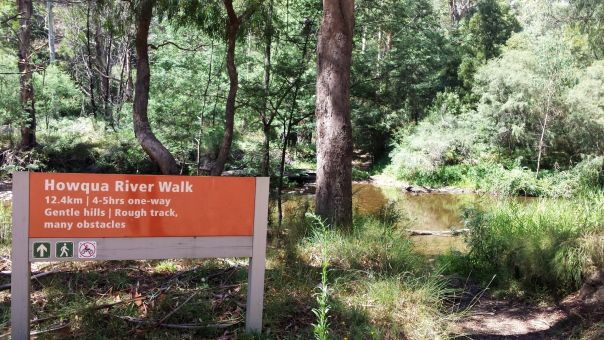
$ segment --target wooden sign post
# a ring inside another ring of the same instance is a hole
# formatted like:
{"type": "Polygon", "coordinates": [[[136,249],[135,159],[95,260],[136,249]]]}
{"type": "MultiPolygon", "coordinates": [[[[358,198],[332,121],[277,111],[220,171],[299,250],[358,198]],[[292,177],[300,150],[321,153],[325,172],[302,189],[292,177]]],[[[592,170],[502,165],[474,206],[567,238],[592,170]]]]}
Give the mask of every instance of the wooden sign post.
{"type": "Polygon", "coordinates": [[[13,175],[13,228],[11,291],[11,333],[13,339],[29,339],[30,330],[30,263],[44,261],[131,260],[153,259],[249,257],[246,327],[247,331],[261,331],[262,322],[269,182],[268,178],[210,177],[44,173],[18,172],[13,175]]]}

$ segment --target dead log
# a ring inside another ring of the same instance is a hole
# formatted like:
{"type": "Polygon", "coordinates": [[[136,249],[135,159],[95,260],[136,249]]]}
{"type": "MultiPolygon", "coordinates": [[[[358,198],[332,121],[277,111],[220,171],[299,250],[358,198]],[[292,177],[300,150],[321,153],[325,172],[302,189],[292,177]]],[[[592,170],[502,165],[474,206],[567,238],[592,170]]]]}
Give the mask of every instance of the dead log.
{"type": "Polygon", "coordinates": [[[416,230],[408,229],[407,232],[408,232],[410,236],[443,236],[447,237],[456,236],[466,233],[470,231],[470,229],[464,228],[464,229],[442,230],[443,231],[435,230],[416,230]]]}

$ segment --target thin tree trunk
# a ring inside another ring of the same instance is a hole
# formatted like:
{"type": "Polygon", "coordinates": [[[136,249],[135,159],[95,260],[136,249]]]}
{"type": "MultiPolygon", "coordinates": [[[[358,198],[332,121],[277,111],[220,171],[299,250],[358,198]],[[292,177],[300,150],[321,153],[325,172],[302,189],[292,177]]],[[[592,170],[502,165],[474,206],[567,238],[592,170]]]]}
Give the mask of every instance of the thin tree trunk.
{"type": "Polygon", "coordinates": [[[201,164],[201,142],[202,132],[204,125],[204,113],[206,108],[208,92],[212,77],[213,64],[214,46],[214,41],[212,38],[211,44],[210,57],[208,71],[208,76],[203,96],[203,101],[200,115],[199,120],[199,129],[197,139],[197,144],[196,165],[197,163],[196,172],[198,176],[201,164]]]}
{"type": "MultiPolygon", "coordinates": [[[[110,75],[112,66],[111,61],[112,61],[111,57],[113,41],[113,31],[110,29],[108,41],[104,39],[101,29],[101,22],[97,17],[95,33],[95,41],[97,61],[98,71],[101,80],[102,104],[104,118],[113,126],[111,102],[111,91],[110,87],[111,83],[110,75]]],[[[97,6],[97,16],[101,16],[99,8],[97,6]]]]}
{"type": "Polygon", "coordinates": [[[87,8],[86,29],[86,41],[87,55],[88,53],[87,60],[87,65],[90,79],[89,80],[89,93],[91,109],[94,116],[96,117],[97,111],[96,103],[94,93],[95,85],[95,81],[94,70],[92,64],[92,56],[91,39],[90,35],[91,33],[90,29],[91,1],[93,0],[89,0],[87,8]]]}
{"type": "Polygon", "coordinates": [[[104,59],[104,70],[105,74],[103,76],[104,98],[104,105],[105,117],[110,123],[112,127],[113,125],[112,103],[111,96],[111,77],[112,59],[111,57],[113,41],[113,31],[110,31],[106,57],[104,59]]]}
{"type": "Polygon", "coordinates": [[[545,114],[539,141],[538,148],[538,155],[536,171],[536,176],[538,176],[540,170],[542,157],[544,146],[544,139],[546,132],[551,106],[551,100],[554,91],[553,86],[553,81],[552,79],[548,82],[546,95],[547,96],[545,108],[545,114]]]}
{"type": "Polygon", "coordinates": [[[330,224],[336,226],[349,226],[352,222],[352,134],[349,97],[350,87],[350,74],[354,17],[354,0],[323,0],[323,18],[320,30],[317,48],[317,80],[316,103],[317,135],[317,174],[316,213],[323,218],[330,224]]]}
{"type": "MultiPolygon", "coordinates": [[[[117,127],[119,127],[120,121],[120,115],[121,109],[125,100],[124,91],[124,78],[126,67],[126,63],[128,56],[127,50],[128,46],[127,43],[124,49],[123,48],[120,75],[118,86],[118,91],[116,95],[117,104],[116,111],[118,114],[115,119],[115,123],[117,127]]],[[[128,40],[126,37],[126,41],[128,40]]]]}
{"type": "Polygon", "coordinates": [[[367,42],[366,38],[367,28],[366,26],[363,26],[362,34],[361,51],[364,53],[366,50],[366,46],[367,42]]]}
{"type": "Polygon", "coordinates": [[[155,162],[159,165],[160,169],[163,174],[178,174],[178,166],[173,156],[162,144],[156,137],[152,131],[147,114],[150,84],[150,71],[148,53],[148,39],[149,29],[152,17],[153,0],[141,0],[139,7],[139,11],[137,21],[136,46],[137,57],[137,72],[135,88],[133,119],[135,135],[144,150],[150,157],[155,162]]]}
{"type": "MultiPolygon", "coordinates": [[[[290,134],[291,130],[294,125],[294,117],[297,107],[297,98],[301,84],[301,79],[306,67],[306,58],[307,56],[309,39],[311,31],[310,21],[307,21],[303,30],[303,34],[305,35],[305,39],[302,52],[299,71],[294,84],[294,89],[291,108],[287,119],[284,119],[282,149],[281,157],[280,161],[278,182],[277,191],[278,219],[278,227],[282,225],[283,218],[282,203],[282,199],[283,181],[285,169],[285,161],[287,149],[287,138],[290,134]]],[[[301,119],[296,122],[297,124],[301,119]]]]}
{"type": "Polygon", "coordinates": [[[55,41],[54,24],[53,9],[53,5],[52,0],[46,0],[47,17],[48,33],[49,55],[49,63],[53,63],[55,59],[55,41]]]}
{"type": "Polygon", "coordinates": [[[277,194],[278,216],[278,226],[281,227],[283,219],[282,202],[283,179],[284,175],[285,167],[285,161],[287,149],[287,136],[290,134],[292,122],[292,116],[291,112],[286,121],[284,121],[283,131],[282,146],[280,162],[278,183],[277,194]]]}
{"type": "Polygon", "coordinates": [[[30,61],[31,39],[31,22],[33,15],[33,6],[31,0],[17,0],[17,7],[20,18],[20,22],[18,34],[19,40],[18,63],[18,67],[20,75],[20,103],[22,108],[27,114],[27,120],[21,128],[21,148],[26,150],[30,149],[36,145],[36,120],[34,96],[34,91],[32,81],[32,73],[30,61]]]}
{"type": "Polygon", "coordinates": [[[263,129],[262,129],[264,137],[262,148],[262,160],[260,174],[262,176],[268,177],[270,172],[269,170],[270,166],[270,132],[273,124],[268,124],[268,122],[263,122],[263,129]]]}
{"type": "Polygon", "coordinates": [[[538,157],[536,171],[536,176],[540,175],[539,174],[540,169],[543,150],[544,144],[544,138],[547,125],[548,122],[549,112],[545,113],[544,121],[542,125],[542,129],[538,146],[538,157]]]}
{"type": "Polygon", "coordinates": [[[236,38],[240,23],[239,19],[234,10],[232,0],[223,0],[226,8],[228,17],[226,26],[227,36],[227,68],[229,79],[229,90],[226,103],[225,114],[225,124],[223,140],[217,159],[210,172],[211,176],[218,176],[222,174],[229,155],[233,138],[234,123],[235,103],[238,86],[238,78],[235,61],[235,56],[236,38]]]}
{"type": "Polygon", "coordinates": [[[128,38],[128,40],[126,50],[126,70],[127,78],[124,93],[124,101],[131,101],[133,98],[132,91],[134,86],[133,85],[132,68],[131,59],[130,38],[128,38]]]}
{"type": "Polygon", "coordinates": [[[262,155],[261,172],[261,176],[269,176],[270,160],[270,133],[272,122],[274,115],[268,116],[268,101],[270,94],[271,58],[271,53],[273,29],[272,25],[273,5],[273,0],[269,0],[267,20],[265,31],[265,49],[264,72],[264,81],[263,86],[264,90],[263,107],[263,112],[261,116],[263,127],[264,139],[262,155]]]}

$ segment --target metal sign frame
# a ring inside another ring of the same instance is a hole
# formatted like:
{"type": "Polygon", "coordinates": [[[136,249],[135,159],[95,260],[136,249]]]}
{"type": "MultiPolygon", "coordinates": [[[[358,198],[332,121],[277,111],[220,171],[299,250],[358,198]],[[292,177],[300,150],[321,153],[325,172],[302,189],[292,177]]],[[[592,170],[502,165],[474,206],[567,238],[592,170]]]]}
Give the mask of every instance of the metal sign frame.
{"type": "Polygon", "coordinates": [[[261,332],[262,322],[268,212],[269,177],[256,177],[253,236],[177,237],[82,238],[29,238],[29,172],[15,172],[13,177],[12,267],[11,280],[11,339],[29,339],[31,313],[30,309],[31,273],[31,262],[66,261],[134,260],[175,259],[241,257],[249,257],[247,300],[246,307],[246,331],[261,332]],[[77,251],[76,246],[79,241],[94,241],[103,251],[91,259],[65,258],[56,256],[56,242],[73,242],[73,254],[77,251]],[[46,258],[34,258],[34,243],[49,242],[55,246],[48,249],[50,256],[46,258]]]}

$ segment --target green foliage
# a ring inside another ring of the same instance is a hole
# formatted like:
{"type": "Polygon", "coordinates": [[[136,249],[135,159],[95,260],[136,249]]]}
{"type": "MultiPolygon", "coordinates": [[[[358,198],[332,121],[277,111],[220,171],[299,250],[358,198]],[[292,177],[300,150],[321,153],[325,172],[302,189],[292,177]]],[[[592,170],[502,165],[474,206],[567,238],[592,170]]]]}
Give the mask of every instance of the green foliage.
{"type": "MultiPolygon", "coordinates": [[[[287,235],[292,242],[302,234],[306,234],[293,248],[297,258],[309,259],[310,267],[298,268],[292,261],[287,268],[287,274],[278,273],[279,277],[289,278],[299,276],[298,280],[311,280],[309,290],[316,291],[316,280],[322,280],[325,260],[329,265],[329,293],[330,335],[334,338],[400,338],[404,336],[413,339],[437,338],[445,334],[449,320],[443,313],[443,304],[448,295],[441,276],[426,273],[426,259],[414,252],[412,242],[403,230],[405,217],[391,205],[387,205],[376,216],[355,215],[353,229],[345,231],[317,226],[309,229],[310,221],[296,218],[295,223],[288,219],[284,222],[288,229],[287,235]],[[367,301],[372,301],[372,308],[366,308],[367,301]]],[[[287,296],[292,296],[291,289],[287,288],[287,296]]],[[[283,308],[278,313],[283,314],[283,308]]]]}
{"type": "Polygon", "coordinates": [[[468,169],[466,165],[453,165],[449,166],[444,166],[436,168],[434,171],[418,171],[405,178],[414,182],[413,183],[423,186],[432,187],[439,187],[459,184],[463,182],[464,176],[468,169]]]}
{"type": "Polygon", "coordinates": [[[580,30],[588,36],[591,47],[599,58],[604,57],[604,5],[601,1],[587,0],[574,0],[569,2],[573,13],[572,18],[572,24],[579,27],[580,30]]]}
{"type": "Polygon", "coordinates": [[[474,11],[460,23],[460,31],[466,48],[468,48],[476,59],[484,61],[497,57],[500,53],[500,49],[506,42],[513,32],[519,31],[520,27],[507,2],[496,0],[479,0],[474,11]]]}
{"type": "Polygon", "coordinates": [[[429,0],[415,1],[398,1],[388,0],[377,3],[373,1],[359,1],[356,6],[355,48],[353,54],[351,97],[353,128],[355,144],[379,158],[385,155],[390,141],[395,131],[407,122],[423,118],[437,92],[446,86],[444,71],[449,46],[443,31],[438,25],[438,19],[429,0]]]}
{"type": "MultiPolygon", "coordinates": [[[[30,170],[51,170],[63,172],[139,173],[152,173],[156,171],[154,167],[135,140],[132,131],[109,132],[104,123],[91,118],[82,118],[74,119],[65,118],[51,121],[48,130],[44,130],[39,133],[39,139],[40,147],[28,153],[30,158],[28,162],[30,170]],[[31,165],[36,165],[36,169],[31,169],[31,165]]],[[[15,164],[6,164],[2,170],[11,171],[22,170],[25,165],[15,164]]]]}
{"type": "Polygon", "coordinates": [[[512,33],[520,30],[520,25],[506,2],[497,0],[480,0],[460,22],[458,30],[454,32],[454,37],[457,41],[458,45],[459,60],[458,73],[462,87],[461,88],[465,101],[474,101],[471,92],[474,82],[474,76],[479,67],[484,64],[489,60],[499,56],[502,47],[510,37],[512,33]]]}
{"type": "Polygon", "coordinates": [[[570,89],[565,99],[569,112],[570,112],[565,125],[566,131],[568,131],[569,139],[578,141],[572,144],[575,154],[595,154],[600,155],[604,154],[604,145],[598,141],[604,140],[604,60],[600,60],[595,62],[580,73],[579,79],[575,86],[570,89]]]}
{"type": "Polygon", "coordinates": [[[42,74],[35,73],[33,78],[34,90],[36,102],[36,109],[39,117],[42,117],[47,125],[50,118],[56,118],[68,116],[72,117],[77,115],[81,112],[83,96],[70,76],[54,63],[47,67],[42,74]]]}
{"type": "Polygon", "coordinates": [[[17,73],[17,58],[12,54],[7,53],[2,49],[0,49],[0,72],[9,73],[15,73],[0,75],[0,125],[15,123],[17,123],[22,119],[21,115],[22,115],[19,102],[19,92],[15,90],[19,88],[19,79],[17,73]]]}
{"type": "Polygon", "coordinates": [[[500,58],[489,63],[478,72],[475,92],[482,95],[478,109],[480,114],[493,120],[493,142],[512,159],[521,157],[525,166],[536,167],[539,141],[543,132],[546,148],[542,162],[551,166],[555,163],[566,165],[570,163],[577,147],[586,141],[577,141],[565,131],[568,111],[565,105],[565,94],[576,81],[575,76],[576,59],[570,52],[567,42],[559,36],[552,35],[535,38],[519,35],[513,39],[523,40],[524,48],[506,50],[500,58]],[[547,116],[547,122],[544,133],[542,126],[547,116]]]}
{"type": "Polygon", "coordinates": [[[496,273],[495,282],[503,288],[511,288],[517,281],[523,290],[533,292],[545,289],[555,293],[565,293],[578,288],[587,274],[603,265],[601,251],[603,244],[604,197],[600,194],[572,201],[550,200],[533,201],[523,204],[509,200],[501,201],[491,208],[467,211],[466,224],[472,230],[468,237],[470,252],[457,260],[464,261],[465,270],[488,280],[496,273]]]}
{"type": "Polygon", "coordinates": [[[352,180],[355,181],[365,181],[370,179],[370,174],[366,171],[355,168],[353,168],[352,171],[352,180]]]}
{"type": "Polygon", "coordinates": [[[460,91],[439,93],[429,111],[430,115],[416,126],[403,131],[391,155],[392,163],[388,170],[399,178],[418,184],[432,186],[454,185],[478,188],[504,195],[569,197],[589,189],[600,188],[599,181],[589,174],[598,172],[602,146],[598,141],[604,137],[604,112],[602,108],[604,70],[601,61],[590,62],[586,55],[586,46],[581,44],[581,37],[572,31],[545,25],[538,30],[533,29],[538,23],[527,21],[531,29],[513,35],[500,50],[501,56],[477,67],[473,90],[479,100],[475,111],[460,91]],[[540,153],[540,177],[534,173],[540,153]]]}
{"type": "MultiPolygon", "coordinates": [[[[328,261],[342,269],[359,269],[384,272],[414,272],[419,271],[423,262],[413,251],[412,244],[404,230],[397,228],[397,224],[390,221],[386,218],[360,215],[355,217],[352,229],[347,231],[330,230],[327,236],[327,247],[328,261]]],[[[307,246],[307,252],[320,245],[311,237],[307,246]]]]}
{"type": "Polygon", "coordinates": [[[162,39],[172,41],[181,46],[190,46],[192,41],[205,42],[212,47],[197,52],[179,53],[179,49],[172,45],[162,46],[153,55],[154,62],[151,69],[152,78],[150,91],[149,114],[153,129],[157,136],[172,153],[179,163],[195,168],[198,151],[201,158],[208,157],[214,159],[222,141],[223,128],[221,122],[223,117],[224,101],[219,93],[226,90],[224,70],[220,67],[224,53],[224,45],[211,38],[202,37],[195,29],[184,27],[177,30],[170,26],[156,33],[162,39]]]}

